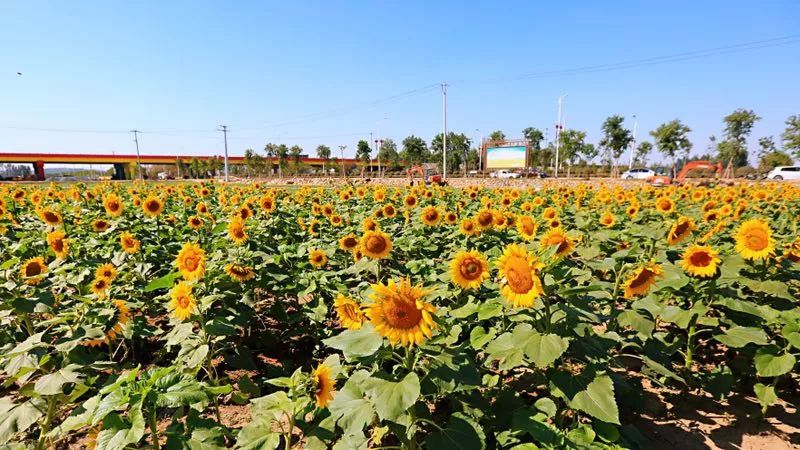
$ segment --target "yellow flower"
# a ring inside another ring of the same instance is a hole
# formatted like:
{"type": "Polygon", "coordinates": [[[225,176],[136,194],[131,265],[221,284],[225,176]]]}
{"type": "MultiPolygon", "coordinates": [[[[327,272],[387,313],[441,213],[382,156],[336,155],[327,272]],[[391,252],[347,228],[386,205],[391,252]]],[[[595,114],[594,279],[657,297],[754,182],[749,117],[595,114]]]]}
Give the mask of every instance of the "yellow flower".
{"type": "Polygon", "coordinates": [[[538,228],[538,223],[534,219],[534,218],[528,215],[523,215],[518,217],[516,225],[519,233],[525,241],[532,241],[535,237],[536,232],[538,228]]]}
{"type": "Polygon", "coordinates": [[[102,299],[106,297],[107,291],[110,286],[110,281],[105,278],[95,278],[90,286],[92,293],[96,295],[98,298],[102,299]]]}
{"type": "Polygon", "coordinates": [[[47,234],[47,240],[48,244],[53,251],[59,259],[65,259],[69,252],[69,240],[65,238],[66,234],[62,231],[54,231],[47,234]]]}
{"type": "Polygon", "coordinates": [[[351,251],[359,245],[358,238],[354,234],[350,233],[339,240],[340,248],[346,251],[351,251]]]}
{"type": "Polygon", "coordinates": [[[483,282],[489,276],[487,259],[476,250],[471,251],[460,251],[450,263],[450,272],[452,281],[463,289],[478,289],[483,282]]]}
{"type": "Polygon", "coordinates": [[[134,237],[134,235],[128,232],[123,232],[120,236],[120,242],[122,247],[125,252],[130,254],[134,254],[138,252],[141,246],[140,241],[134,237]]]}
{"type": "Polygon", "coordinates": [[[373,303],[367,307],[366,314],[378,333],[388,339],[392,345],[400,344],[404,346],[422,345],[426,337],[432,338],[432,330],[437,327],[433,317],[436,310],[434,306],[421,300],[429,292],[420,286],[411,286],[409,279],[403,279],[399,283],[389,280],[388,284],[379,283],[371,285],[374,293],[370,295],[373,303]]]}
{"type": "Polygon", "coordinates": [[[441,219],[441,216],[438,210],[435,206],[426,206],[423,210],[420,216],[423,223],[428,226],[434,226],[438,224],[441,219]]]}
{"type": "Polygon", "coordinates": [[[111,282],[115,279],[117,275],[117,271],[114,265],[110,263],[105,263],[96,269],[95,274],[95,278],[103,278],[111,282]]]}
{"type": "Polygon", "coordinates": [[[655,207],[658,212],[665,214],[673,212],[675,207],[675,202],[671,198],[667,197],[661,197],[655,202],[655,207]]]}
{"type": "Polygon", "coordinates": [[[360,305],[354,300],[341,294],[338,294],[334,302],[334,306],[337,316],[339,324],[346,329],[356,330],[361,328],[366,319],[360,305]]]}
{"type": "Polygon", "coordinates": [[[188,218],[188,226],[193,229],[196,230],[202,227],[203,225],[203,219],[196,215],[194,215],[188,218]]]}
{"type": "Polygon", "coordinates": [[[374,259],[382,259],[388,256],[392,248],[392,241],[388,234],[378,231],[366,231],[361,239],[360,248],[363,251],[364,255],[374,259]]]}
{"type": "Polygon", "coordinates": [[[112,217],[116,217],[120,216],[123,210],[123,204],[119,197],[115,193],[111,193],[104,197],[103,201],[103,205],[105,210],[108,215],[112,217]]]}
{"type": "Polygon", "coordinates": [[[557,246],[557,250],[555,256],[556,258],[560,258],[570,253],[574,250],[574,241],[568,236],[564,230],[559,227],[549,229],[541,239],[541,247],[552,247],[557,246]]]}
{"type": "Polygon", "coordinates": [[[206,266],[206,252],[196,244],[190,243],[185,243],[179,252],[176,258],[175,263],[184,279],[189,281],[201,279],[204,274],[206,266]]]}
{"type": "Polygon", "coordinates": [[[130,321],[130,314],[129,309],[124,301],[120,300],[113,300],[112,303],[117,309],[115,323],[112,327],[106,334],[105,342],[108,343],[113,340],[120,334],[123,332],[123,327],[130,321]]]}
{"type": "Polygon", "coordinates": [[[27,260],[23,263],[20,269],[20,275],[26,284],[31,285],[35,285],[42,282],[48,270],[43,257],[35,257],[27,260]]]}
{"type": "Polygon", "coordinates": [[[226,272],[231,278],[240,282],[244,282],[249,280],[253,278],[255,274],[252,268],[243,265],[231,263],[226,266],[225,269],[226,272]]]}
{"type": "Polygon", "coordinates": [[[460,223],[459,229],[461,233],[467,236],[474,235],[480,232],[479,231],[474,220],[468,218],[464,218],[460,223]]]}
{"type": "Polygon", "coordinates": [[[48,225],[55,227],[61,225],[63,221],[61,214],[52,209],[46,208],[48,209],[40,209],[38,212],[39,218],[43,221],[48,225]]]}
{"type": "Polygon", "coordinates": [[[646,294],[652,285],[656,283],[656,278],[663,274],[662,266],[652,262],[651,262],[634,270],[625,282],[624,298],[629,299],[637,295],[642,295],[646,294]]]}
{"type": "Polygon", "coordinates": [[[382,210],[384,216],[389,218],[393,218],[397,215],[397,211],[393,204],[389,203],[383,205],[382,210]]]}
{"type": "Polygon", "coordinates": [[[772,232],[767,222],[760,219],[750,219],[740,225],[735,234],[735,248],[745,259],[752,260],[766,259],[775,249],[775,242],[772,236],[772,232]]]}
{"type": "Polygon", "coordinates": [[[667,241],[669,245],[674,245],[681,242],[691,235],[696,228],[695,222],[691,218],[684,216],[680,216],[673,224],[667,236],[667,241]]]}
{"type": "Polygon", "coordinates": [[[330,368],[323,364],[319,364],[315,370],[311,374],[312,383],[314,387],[315,391],[316,406],[320,408],[325,408],[333,399],[333,394],[335,387],[335,381],[332,376],[332,372],[330,368]]]}
{"type": "Polygon", "coordinates": [[[600,224],[606,227],[607,228],[612,228],[615,223],[615,219],[613,215],[610,211],[606,211],[600,218],[599,220],[600,224]]]}
{"type": "Polygon", "coordinates": [[[717,251],[708,246],[691,245],[683,254],[682,257],[681,265],[685,271],[691,275],[699,277],[711,277],[716,273],[718,264],[721,262],[717,251]]]}
{"type": "Polygon", "coordinates": [[[317,268],[317,269],[321,268],[326,265],[328,258],[324,251],[319,249],[314,249],[309,252],[309,261],[313,267],[317,268]]]}
{"type": "Polygon", "coordinates": [[[107,230],[110,226],[109,222],[103,219],[95,219],[92,224],[92,227],[95,232],[102,232],[107,230]]]}
{"type": "Polygon", "coordinates": [[[232,218],[227,227],[228,237],[236,244],[242,244],[248,239],[248,235],[245,229],[245,224],[244,220],[237,216],[232,218]]]}
{"type": "Polygon", "coordinates": [[[163,211],[164,207],[164,203],[156,196],[151,194],[146,198],[142,204],[142,208],[145,215],[149,217],[156,217],[163,211]]]}
{"type": "Polygon", "coordinates": [[[497,264],[500,274],[503,279],[501,293],[514,307],[529,307],[534,305],[536,299],[544,293],[542,284],[537,272],[542,266],[534,256],[529,254],[525,247],[510,243],[505,249],[497,264]]]}
{"type": "Polygon", "coordinates": [[[192,293],[192,286],[186,282],[180,282],[171,289],[170,295],[171,299],[169,303],[169,309],[171,310],[174,317],[182,321],[190,317],[194,311],[196,306],[196,301],[192,293]]]}

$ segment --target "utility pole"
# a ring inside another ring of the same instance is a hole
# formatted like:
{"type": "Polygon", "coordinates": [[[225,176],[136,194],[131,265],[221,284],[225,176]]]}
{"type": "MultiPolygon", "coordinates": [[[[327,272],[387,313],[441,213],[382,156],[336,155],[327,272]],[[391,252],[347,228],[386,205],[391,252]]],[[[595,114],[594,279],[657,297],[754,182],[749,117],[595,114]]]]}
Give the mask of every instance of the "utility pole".
{"type": "Polygon", "coordinates": [[[560,136],[562,125],[561,126],[562,104],[562,99],[568,95],[564,94],[558,97],[558,114],[556,128],[556,153],[555,160],[554,177],[558,177],[559,160],[560,142],[560,136]]]}
{"type": "Polygon", "coordinates": [[[130,131],[130,132],[134,134],[134,139],[136,147],[137,159],[137,163],[138,177],[140,181],[143,179],[142,174],[140,155],[138,139],[138,133],[140,133],[140,131],[135,129],[130,131]]]}
{"type": "Polygon", "coordinates": [[[344,150],[348,147],[345,145],[341,145],[339,146],[341,157],[341,165],[342,177],[344,178],[345,173],[344,154],[344,150]]]}
{"type": "Polygon", "coordinates": [[[224,135],[224,178],[225,182],[229,182],[229,169],[228,156],[227,133],[227,125],[220,125],[220,128],[224,135]]]}
{"type": "Polygon", "coordinates": [[[443,180],[447,180],[447,137],[446,104],[446,90],[447,86],[446,82],[441,84],[442,92],[442,117],[443,139],[443,180]]]}
{"type": "Polygon", "coordinates": [[[632,138],[630,151],[629,162],[629,169],[632,169],[634,157],[634,153],[636,145],[636,136],[638,124],[638,121],[636,115],[633,115],[634,121],[634,125],[632,138]]]}

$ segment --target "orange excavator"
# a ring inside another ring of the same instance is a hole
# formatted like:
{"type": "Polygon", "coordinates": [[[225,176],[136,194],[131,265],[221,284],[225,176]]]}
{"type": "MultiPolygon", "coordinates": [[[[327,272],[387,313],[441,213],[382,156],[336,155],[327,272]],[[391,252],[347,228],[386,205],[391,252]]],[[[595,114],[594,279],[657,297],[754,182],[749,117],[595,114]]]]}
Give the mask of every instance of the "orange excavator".
{"type": "Polygon", "coordinates": [[[716,178],[721,178],[723,171],[721,162],[714,163],[710,161],[691,161],[684,165],[674,179],[670,178],[669,176],[659,175],[648,178],[649,183],[654,186],[660,186],[674,184],[681,184],[685,181],[687,176],[690,171],[698,169],[714,171],[716,178]]]}
{"type": "Polygon", "coordinates": [[[414,185],[414,176],[417,175],[425,185],[436,184],[442,186],[448,184],[443,179],[436,165],[427,163],[422,165],[413,166],[406,171],[411,185],[414,185]]]}

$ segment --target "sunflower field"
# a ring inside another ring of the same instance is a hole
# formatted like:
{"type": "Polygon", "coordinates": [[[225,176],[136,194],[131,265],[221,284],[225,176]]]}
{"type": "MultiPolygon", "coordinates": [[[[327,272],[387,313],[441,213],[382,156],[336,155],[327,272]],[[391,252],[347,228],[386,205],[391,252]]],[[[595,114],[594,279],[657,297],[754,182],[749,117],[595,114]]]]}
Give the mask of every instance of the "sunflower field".
{"type": "Polygon", "coordinates": [[[787,184],[664,187],[592,185],[490,188],[388,187],[375,185],[281,188],[259,184],[179,183],[0,185],[0,444],[1,448],[336,449],[422,449],[648,448],[635,427],[626,420],[641,402],[644,379],[655,385],[722,398],[740,394],[756,398],[767,417],[771,406],[798,398],[800,342],[800,187],[787,184]]]}

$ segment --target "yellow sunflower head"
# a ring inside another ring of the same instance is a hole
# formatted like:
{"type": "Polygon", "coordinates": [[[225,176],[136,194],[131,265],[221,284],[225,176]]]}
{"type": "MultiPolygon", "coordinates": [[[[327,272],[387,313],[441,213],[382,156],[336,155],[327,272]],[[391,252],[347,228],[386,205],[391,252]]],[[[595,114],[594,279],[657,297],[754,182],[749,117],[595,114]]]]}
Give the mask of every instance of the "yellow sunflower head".
{"type": "Polygon", "coordinates": [[[609,211],[605,211],[601,216],[599,220],[600,224],[607,228],[611,228],[615,224],[615,220],[614,215],[609,211]]]}
{"type": "Polygon", "coordinates": [[[670,197],[663,196],[658,199],[655,204],[655,207],[657,211],[663,214],[667,214],[673,212],[675,207],[675,203],[670,197]]]}
{"type": "Polygon", "coordinates": [[[359,245],[358,239],[352,232],[339,240],[340,248],[346,251],[351,251],[359,245]]]}
{"type": "Polygon", "coordinates": [[[122,214],[123,208],[123,204],[119,197],[116,193],[111,193],[104,197],[103,201],[103,205],[106,212],[109,216],[113,217],[117,217],[122,214]]]}
{"type": "Polygon", "coordinates": [[[58,212],[52,209],[48,208],[43,208],[38,211],[38,214],[41,220],[44,221],[47,225],[55,227],[60,225],[63,221],[62,215],[58,212]]]}
{"type": "Polygon", "coordinates": [[[561,258],[570,253],[574,250],[574,242],[561,227],[556,227],[548,230],[542,237],[540,242],[542,247],[549,247],[551,248],[557,246],[555,257],[557,258],[561,258]]]}
{"type": "Polygon", "coordinates": [[[624,298],[629,299],[637,295],[643,295],[647,293],[650,288],[663,273],[662,266],[653,262],[650,262],[634,270],[625,282],[624,285],[624,298]]]}
{"type": "Polygon", "coordinates": [[[335,389],[335,381],[333,377],[331,368],[324,364],[320,364],[312,371],[311,376],[312,382],[315,392],[316,406],[319,408],[325,408],[333,399],[333,393],[335,389]]]}
{"type": "Polygon", "coordinates": [[[388,256],[392,248],[392,241],[388,234],[380,231],[366,231],[361,239],[359,248],[360,248],[364,255],[374,259],[384,259],[388,256]]]}
{"type": "Polygon", "coordinates": [[[180,282],[171,289],[169,307],[174,317],[182,321],[190,317],[195,310],[196,306],[196,300],[192,293],[192,288],[190,284],[186,282],[180,282]]]}
{"type": "Polygon", "coordinates": [[[309,252],[309,261],[312,266],[318,269],[326,265],[328,260],[327,256],[323,250],[318,249],[314,249],[309,252]]]}
{"type": "Polygon", "coordinates": [[[437,208],[431,205],[424,208],[421,213],[420,218],[423,223],[428,226],[434,226],[438,224],[441,220],[441,216],[437,208]]]}
{"type": "Polygon", "coordinates": [[[386,203],[388,204],[383,205],[382,210],[384,216],[388,218],[393,218],[397,215],[397,211],[394,205],[390,203],[386,203]]]}
{"type": "Polygon", "coordinates": [[[544,266],[533,256],[529,254],[525,247],[515,244],[510,244],[505,249],[497,264],[500,274],[503,279],[501,293],[514,307],[532,307],[537,299],[544,293],[543,286],[537,272],[544,266]]]}
{"type": "Polygon", "coordinates": [[[452,281],[463,289],[475,289],[479,288],[483,281],[489,277],[488,264],[486,258],[476,250],[470,251],[462,251],[456,254],[455,258],[450,262],[450,273],[452,281]]]}
{"type": "Polygon", "coordinates": [[[255,277],[255,273],[251,267],[246,266],[239,264],[231,263],[225,266],[226,273],[233,279],[240,282],[245,282],[255,277]]]}
{"type": "Polygon", "coordinates": [[[142,208],[145,215],[149,217],[154,217],[158,216],[162,212],[164,208],[164,204],[162,200],[156,196],[151,194],[142,202],[142,208]]]}
{"type": "Polygon", "coordinates": [[[669,245],[675,245],[681,242],[691,235],[696,228],[694,221],[690,218],[685,216],[681,216],[674,222],[669,231],[667,237],[667,241],[669,245]]]}
{"type": "Polygon", "coordinates": [[[114,280],[117,275],[117,271],[115,266],[111,263],[105,263],[97,268],[95,272],[95,278],[105,278],[110,282],[114,280]]]}
{"type": "Polygon", "coordinates": [[[92,227],[95,232],[103,232],[107,230],[110,226],[109,222],[103,219],[95,219],[92,224],[92,227]]]}
{"type": "Polygon", "coordinates": [[[141,246],[140,241],[134,237],[134,235],[128,232],[123,232],[120,236],[120,243],[124,251],[129,254],[134,254],[138,252],[141,246]]]}
{"type": "Polygon", "coordinates": [[[188,226],[193,229],[196,230],[202,227],[204,222],[202,218],[196,215],[194,215],[188,218],[188,226]]]}
{"type": "Polygon", "coordinates": [[[334,306],[339,324],[346,329],[355,330],[360,329],[365,321],[365,316],[359,304],[354,300],[342,294],[338,294],[334,302],[334,306]]]}
{"type": "Polygon", "coordinates": [[[392,345],[400,344],[404,346],[422,345],[426,337],[432,338],[432,330],[437,327],[433,316],[436,310],[434,306],[423,301],[423,297],[429,292],[420,286],[412,286],[408,279],[404,279],[397,283],[393,280],[389,280],[388,284],[379,283],[371,285],[374,292],[370,296],[372,304],[367,307],[366,314],[378,333],[388,339],[392,345]]]}
{"type": "Polygon", "coordinates": [[[721,261],[718,252],[709,246],[692,245],[682,255],[681,265],[688,274],[698,277],[708,278],[714,276],[717,270],[718,265],[721,261]]]}
{"type": "Polygon", "coordinates": [[[34,257],[25,261],[20,268],[19,272],[25,283],[29,285],[35,285],[44,280],[45,275],[47,272],[47,267],[43,257],[34,257]]]}
{"type": "Polygon", "coordinates": [[[522,215],[517,218],[516,226],[519,233],[525,241],[530,241],[534,239],[538,228],[538,224],[532,216],[528,215],[522,215]]]}
{"type": "Polygon", "coordinates": [[[62,231],[57,230],[47,234],[47,240],[48,244],[51,249],[55,253],[57,258],[61,259],[65,259],[69,252],[69,241],[70,240],[66,239],[66,234],[62,231]]]}
{"type": "Polygon", "coordinates": [[[245,222],[242,218],[238,216],[234,216],[229,223],[227,227],[228,236],[235,244],[240,245],[244,243],[248,239],[248,235],[245,228],[245,222]]]}
{"type": "Polygon", "coordinates": [[[205,272],[206,264],[206,254],[204,250],[200,248],[198,244],[190,243],[185,243],[179,252],[176,258],[175,263],[178,269],[185,280],[197,280],[202,278],[205,272]]]}
{"type": "Polygon", "coordinates": [[[96,295],[98,298],[102,299],[106,297],[107,291],[110,286],[110,281],[105,278],[98,278],[96,277],[90,286],[92,293],[96,295]]]}
{"type": "Polygon", "coordinates": [[[479,211],[475,216],[474,221],[479,231],[490,229],[494,224],[494,214],[492,210],[486,208],[479,211]]]}
{"type": "Polygon", "coordinates": [[[772,232],[768,223],[760,219],[750,219],[740,225],[735,234],[735,248],[745,259],[752,260],[759,260],[768,258],[773,252],[775,248],[775,242],[772,236],[772,232]]]}
{"type": "Polygon", "coordinates": [[[459,231],[463,234],[467,236],[478,234],[479,230],[474,220],[469,218],[465,218],[460,221],[459,231]]]}

